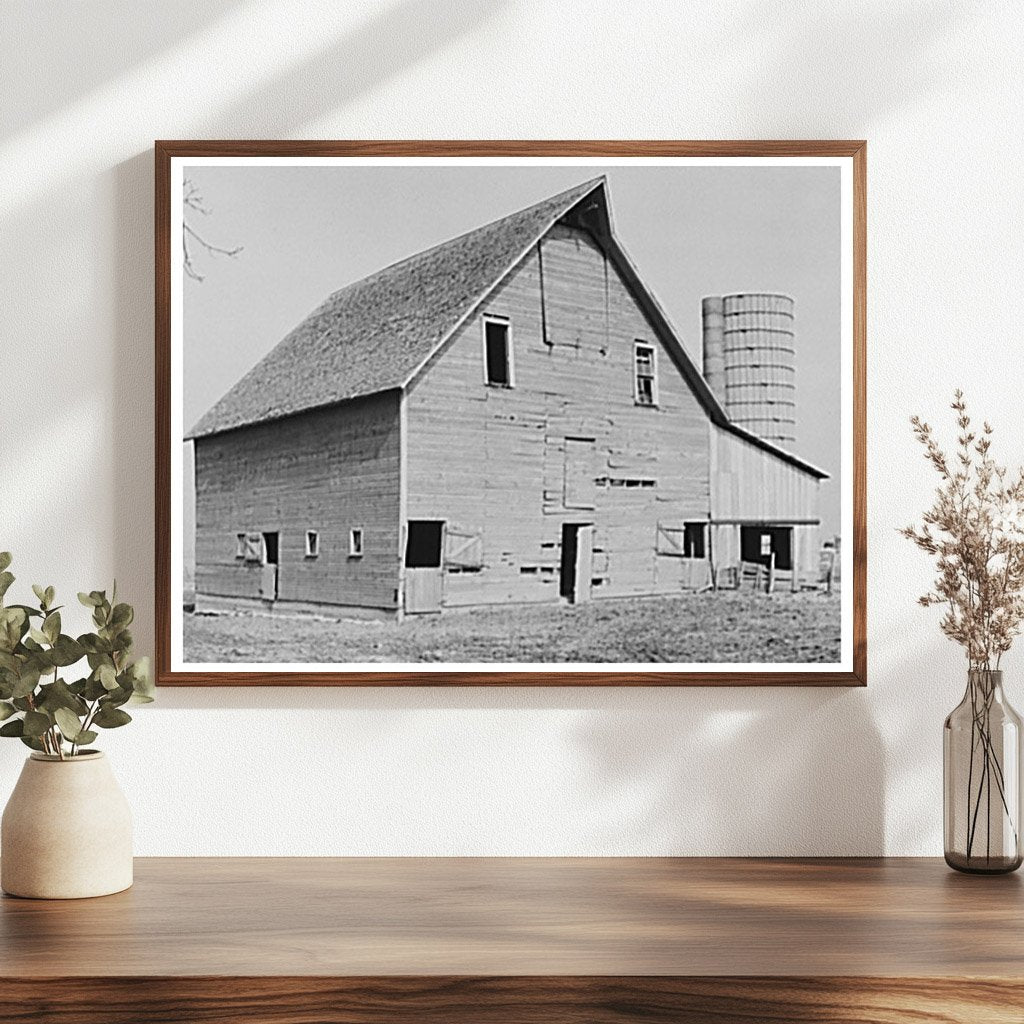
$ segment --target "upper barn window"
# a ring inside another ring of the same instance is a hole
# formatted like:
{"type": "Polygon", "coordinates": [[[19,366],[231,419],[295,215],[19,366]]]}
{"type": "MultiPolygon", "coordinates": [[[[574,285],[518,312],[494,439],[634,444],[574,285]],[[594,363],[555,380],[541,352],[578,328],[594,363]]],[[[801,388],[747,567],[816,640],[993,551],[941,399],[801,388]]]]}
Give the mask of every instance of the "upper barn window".
{"type": "Polygon", "coordinates": [[[656,353],[653,346],[638,341],[634,345],[635,402],[640,405],[651,406],[657,405],[656,353]]]}
{"type": "Polygon", "coordinates": [[[349,556],[355,558],[361,558],[364,552],[363,537],[363,532],[362,528],[354,528],[350,530],[349,541],[349,556]]]}
{"type": "Polygon", "coordinates": [[[485,384],[498,387],[512,387],[514,383],[514,376],[511,323],[507,318],[486,316],[483,321],[483,332],[485,375],[485,384]]]}

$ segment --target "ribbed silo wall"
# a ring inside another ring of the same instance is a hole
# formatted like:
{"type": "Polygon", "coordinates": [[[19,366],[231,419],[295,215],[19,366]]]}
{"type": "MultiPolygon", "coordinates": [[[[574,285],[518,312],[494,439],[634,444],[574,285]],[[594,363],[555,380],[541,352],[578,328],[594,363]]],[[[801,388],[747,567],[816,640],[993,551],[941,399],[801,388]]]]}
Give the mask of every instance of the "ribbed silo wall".
{"type": "Polygon", "coordinates": [[[744,293],[724,296],[724,315],[725,409],[734,423],[770,441],[790,448],[796,440],[796,397],[794,300],[786,295],[771,293],[744,293]]]}

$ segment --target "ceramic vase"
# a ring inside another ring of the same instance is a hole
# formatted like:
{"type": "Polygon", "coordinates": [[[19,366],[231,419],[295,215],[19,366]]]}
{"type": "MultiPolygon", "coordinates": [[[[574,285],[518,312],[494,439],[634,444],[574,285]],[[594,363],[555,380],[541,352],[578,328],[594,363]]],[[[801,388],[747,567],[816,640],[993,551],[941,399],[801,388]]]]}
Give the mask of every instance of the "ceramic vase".
{"type": "Polygon", "coordinates": [[[128,805],[103,752],[89,751],[62,760],[52,755],[33,753],[25,762],[0,823],[0,887],[10,895],[43,899],[70,899],[108,895],[131,887],[133,879],[132,822],[128,805]]]}

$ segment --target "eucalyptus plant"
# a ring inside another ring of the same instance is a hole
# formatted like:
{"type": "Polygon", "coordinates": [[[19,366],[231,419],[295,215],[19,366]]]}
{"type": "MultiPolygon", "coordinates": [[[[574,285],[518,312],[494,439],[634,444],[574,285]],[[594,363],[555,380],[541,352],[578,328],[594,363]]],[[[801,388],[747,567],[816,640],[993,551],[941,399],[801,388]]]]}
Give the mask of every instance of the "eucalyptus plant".
{"type": "Polygon", "coordinates": [[[9,552],[0,552],[0,722],[0,737],[17,737],[31,749],[64,759],[75,756],[83,745],[94,743],[101,729],[119,728],[132,720],[124,705],[148,703],[155,699],[148,658],[132,659],[133,638],[129,628],[135,615],[131,604],[117,602],[116,580],[109,599],[104,590],[78,594],[78,600],[91,611],[95,631],[74,638],[62,632],[61,610],[53,586],[32,586],[38,605],[4,604],[5,596],[15,578],[8,570],[12,560],[9,552]],[[84,660],[89,668],[86,675],[70,683],[63,678],[84,660]]]}

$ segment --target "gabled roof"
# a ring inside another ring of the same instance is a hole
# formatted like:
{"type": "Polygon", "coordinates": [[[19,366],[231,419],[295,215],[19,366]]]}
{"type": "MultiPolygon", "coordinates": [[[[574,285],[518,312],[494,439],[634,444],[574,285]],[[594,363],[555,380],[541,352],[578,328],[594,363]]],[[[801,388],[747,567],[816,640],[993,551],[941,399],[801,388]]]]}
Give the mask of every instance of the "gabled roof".
{"type": "Polygon", "coordinates": [[[422,364],[534,243],[563,215],[603,182],[597,178],[394,264],[332,294],[238,382],[186,435],[192,439],[404,386],[422,364]]]}
{"type": "Polygon", "coordinates": [[[572,213],[605,250],[711,420],[724,429],[820,480],[830,475],[732,422],[683,347],[669,320],[618,241],[612,225],[604,177],[599,177],[392,265],[334,293],[290,333],[198,421],[185,439],[199,438],[402,387],[412,382],[462,323],[555,223],[572,213]]]}

